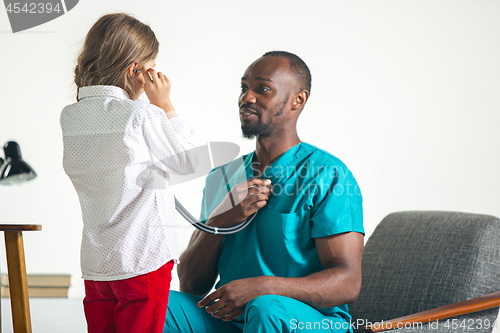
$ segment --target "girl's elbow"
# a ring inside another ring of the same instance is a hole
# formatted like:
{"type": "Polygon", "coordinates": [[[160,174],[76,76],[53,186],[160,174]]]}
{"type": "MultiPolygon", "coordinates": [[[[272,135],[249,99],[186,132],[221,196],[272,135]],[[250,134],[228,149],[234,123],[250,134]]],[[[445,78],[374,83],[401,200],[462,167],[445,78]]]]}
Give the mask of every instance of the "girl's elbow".
{"type": "Polygon", "coordinates": [[[187,173],[190,174],[194,173],[197,171],[199,163],[199,159],[197,154],[191,153],[187,155],[186,162],[187,168],[189,172],[187,173]]]}

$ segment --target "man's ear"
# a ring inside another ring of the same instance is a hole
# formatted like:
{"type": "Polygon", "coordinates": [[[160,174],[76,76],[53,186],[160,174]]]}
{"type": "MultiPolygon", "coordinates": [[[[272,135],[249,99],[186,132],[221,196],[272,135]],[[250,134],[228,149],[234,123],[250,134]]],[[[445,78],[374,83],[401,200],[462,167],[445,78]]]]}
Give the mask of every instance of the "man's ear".
{"type": "Polygon", "coordinates": [[[302,109],[305,105],[307,101],[309,96],[309,92],[305,90],[302,90],[295,96],[293,101],[292,104],[292,110],[302,110],[302,109]]]}

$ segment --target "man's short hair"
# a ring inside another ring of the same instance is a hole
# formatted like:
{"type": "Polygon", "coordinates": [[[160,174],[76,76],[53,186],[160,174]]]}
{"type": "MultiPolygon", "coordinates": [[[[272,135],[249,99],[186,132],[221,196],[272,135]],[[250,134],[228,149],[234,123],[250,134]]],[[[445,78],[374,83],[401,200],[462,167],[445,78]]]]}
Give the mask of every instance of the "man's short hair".
{"type": "Polygon", "coordinates": [[[270,56],[276,56],[283,57],[289,60],[289,64],[291,71],[296,75],[297,82],[300,86],[300,89],[307,90],[310,94],[311,86],[311,82],[312,80],[310,71],[308,67],[302,59],[296,55],[292,53],[284,51],[271,51],[264,54],[263,57],[270,56]]]}

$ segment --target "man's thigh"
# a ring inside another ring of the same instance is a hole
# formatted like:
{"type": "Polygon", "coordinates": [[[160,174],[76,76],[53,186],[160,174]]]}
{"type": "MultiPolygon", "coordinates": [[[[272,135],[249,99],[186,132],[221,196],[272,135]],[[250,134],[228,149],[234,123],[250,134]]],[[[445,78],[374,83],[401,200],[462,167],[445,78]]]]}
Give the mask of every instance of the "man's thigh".
{"type": "Polygon", "coordinates": [[[230,322],[225,322],[220,319],[215,318],[206,312],[204,308],[199,308],[197,303],[201,298],[191,295],[175,291],[170,291],[169,301],[164,329],[163,333],[218,333],[222,332],[233,333],[239,333],[243,332],[230,322]]]}
{"type": "Polygon", "coordinates": [[[349,323],[339,316],[328,316],[323,314],[316,309],[304,303],[294,299],[282,296],[274,295],[264,295],[254,299],[247,304],[245,311],[245,316],[244,333],[272,333],[276,332],[285,333],[299,333],[304,332],[311,333],[315,332],[324,333],[328,332],[341,333],[346,333],[349,329],[349,323]]]}

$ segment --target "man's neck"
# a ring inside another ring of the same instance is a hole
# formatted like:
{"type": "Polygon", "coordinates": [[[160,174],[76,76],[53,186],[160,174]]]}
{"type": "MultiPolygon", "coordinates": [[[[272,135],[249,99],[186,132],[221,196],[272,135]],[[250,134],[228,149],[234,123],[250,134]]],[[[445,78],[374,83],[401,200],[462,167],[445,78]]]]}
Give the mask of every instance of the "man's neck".
{"type": "Polygon", "coordinates": [[[288,137],[282,137],[277,139],[269,137],[258,137],[256,144],[256,148],[255,153],[258,163],[256,167],[260,172],[261,175],[268,166],[272,164],[276,159],[291,148],[298,144],[302,142],[295,132],[295,135],[288,137]]]}

